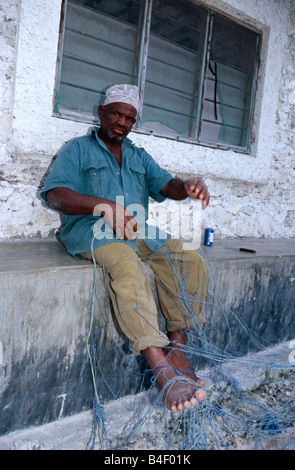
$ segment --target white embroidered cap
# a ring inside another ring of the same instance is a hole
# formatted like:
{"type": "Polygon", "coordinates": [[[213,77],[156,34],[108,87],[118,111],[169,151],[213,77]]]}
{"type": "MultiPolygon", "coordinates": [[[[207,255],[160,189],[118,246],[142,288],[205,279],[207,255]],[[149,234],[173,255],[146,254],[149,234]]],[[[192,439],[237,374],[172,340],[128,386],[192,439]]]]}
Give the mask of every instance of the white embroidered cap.
{"type": "Polygon", "coordinates": [[[129,104],[133,106],[138,112],[139,108],[139,98],[138,87],[134,85],[124,84],[114,85],[107,89],[104,103],[104,106],[114,102],[121,102],[129,104]]]}

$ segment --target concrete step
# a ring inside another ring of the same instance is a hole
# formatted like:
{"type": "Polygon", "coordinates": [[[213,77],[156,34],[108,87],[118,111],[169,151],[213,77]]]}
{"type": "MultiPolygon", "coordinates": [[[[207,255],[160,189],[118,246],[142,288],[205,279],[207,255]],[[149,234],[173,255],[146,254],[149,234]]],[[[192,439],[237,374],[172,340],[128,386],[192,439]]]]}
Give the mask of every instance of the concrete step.
{"type": "MultiPolygon", "coordinates": [[[[90,304],[92,293],[94,269],[92,263],[69,256],[62,245],[55,241],[0,242],[0,294],[2,299],[0,309],[1,330],[0,337],[0,435],[32,426],[37,426],[89,410],[93,403],[93,383],[87,347],[89,336],[90,304]]],[[[206,323],[203,328],[208,341],[221,349],[226,347],[238,354],[245,354],[255,349],[255,342],[244,325],[266,344],[276,344],[295,338],[294,312],[295,284],[295,240],[217,240],[212,247],[201,246],[200,251],[208,262],[209,280],[206,302],[206,323]],[[256,253],[238,251],[242,247],[254,249],[256,253]]],[[[105,291],[102,274],[99,268],[96,274],[96,295],[94,310],[93,339],[99,359],[98,391],[100,400],[104,404],[128,395],[132,396],[149,387],[150,375],[146,373],[146,364],[142,358],[135,358],[130,352],[128,342],[118,329],[114,319],[108,296],[105,291]]],[[[193,355],[192,360],[195,366],[205,367],[206,363],[193,355]]]]}

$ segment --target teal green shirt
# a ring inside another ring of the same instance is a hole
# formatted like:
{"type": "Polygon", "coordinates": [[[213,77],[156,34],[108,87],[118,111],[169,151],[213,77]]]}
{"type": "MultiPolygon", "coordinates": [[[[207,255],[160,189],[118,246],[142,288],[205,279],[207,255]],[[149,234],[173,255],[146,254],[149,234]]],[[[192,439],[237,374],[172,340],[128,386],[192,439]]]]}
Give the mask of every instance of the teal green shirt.
{"type": "MultiPolygon", "coordinates": [[[[160,167],[144,149],[136,147],[128,138],[124,139],[122,146],[122,164],[120,168],[116,160],[98,136],[98,128],[93,128],[90,134],[72,140],[65,145],[60,152],[45,182],[41,195],[46,201],[46,194],[48,190],[58,187],[65,187],[87,196],[93,196],[108,199],[123,205],[134,215],[138,222],[140,229],[140,237],[145,240],[150,249],[154,251],[169,238],[169,234],[153,228],[147,225],[149,196],[159,203],[166,199],[159,192],[172,177],[170,173],[160,167]]],[[[62,220],[60,237],[70,254],[77,256],[81,253],[89,251],[103,245],[117,241],[115,233],[104,222],[100,216],[88,215],[69,215],[61,213],[62,220]]],[[[136,249],[136,239],[124,241],[136,249]]]]}

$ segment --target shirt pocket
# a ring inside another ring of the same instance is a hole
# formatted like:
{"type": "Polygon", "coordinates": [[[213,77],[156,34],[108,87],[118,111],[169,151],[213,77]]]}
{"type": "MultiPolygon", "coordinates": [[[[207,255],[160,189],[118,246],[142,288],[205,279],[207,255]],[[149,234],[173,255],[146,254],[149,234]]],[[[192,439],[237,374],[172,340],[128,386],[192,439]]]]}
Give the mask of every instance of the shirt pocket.
{"type": "Polygon", "coordinates": [[[144,167],[136,163],[132,162],[130,165],[130,169],[132,180],[132,184],[136,191],[138,196],[142,202],[146,199],[148,199],[148,196],[146,180],[146,171],[144,167]]]}
{"type": "Polygon", "coordinates": [[[105,197],[104,195],[106,188],[106,171],[107,165],[103,163],[94,168],[89,168],[87,172],[89,189],[92,196],[99,197],[105,197]]]}

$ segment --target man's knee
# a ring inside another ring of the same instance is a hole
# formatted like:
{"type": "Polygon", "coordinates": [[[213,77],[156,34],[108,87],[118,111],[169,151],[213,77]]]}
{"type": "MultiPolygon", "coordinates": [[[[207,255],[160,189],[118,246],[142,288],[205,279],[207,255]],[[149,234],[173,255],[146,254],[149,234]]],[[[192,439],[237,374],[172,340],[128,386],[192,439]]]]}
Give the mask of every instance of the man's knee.
{"type": "Polygon", "coordinates": [[[107,266],[106,265],[106,270],[110,273],[112,278],[117,277],[122,277],[124,276],[128,278],[132,278],[138,274],[144,274],[145,268],[142,262],[138,256],[122,254],[115,259],[107,266]]]}
{"type": "Polygon", "coordinates": [[[198,267],[198,266],[202,268],[203,270],[207,272],[207,265],[204,259],[200,254],[193,250],[187,250],[186,252],[188,261],[192,264],[192,266],[198,267]]]}
{"type": "Polygon", "coordinates": [[[198,270],[201,274],[202,272],[206,278],[207,276],[207,265],[204,259],[198,252],[194,250],[186,249],[182,242],[177,239],[170,239],[162,246],[165,248],[167,255],[171,254],[171,257],[175,258],[176,262],[180,261],[185,264],[188,272],[191,270],[195,271],[198,270]]]}

